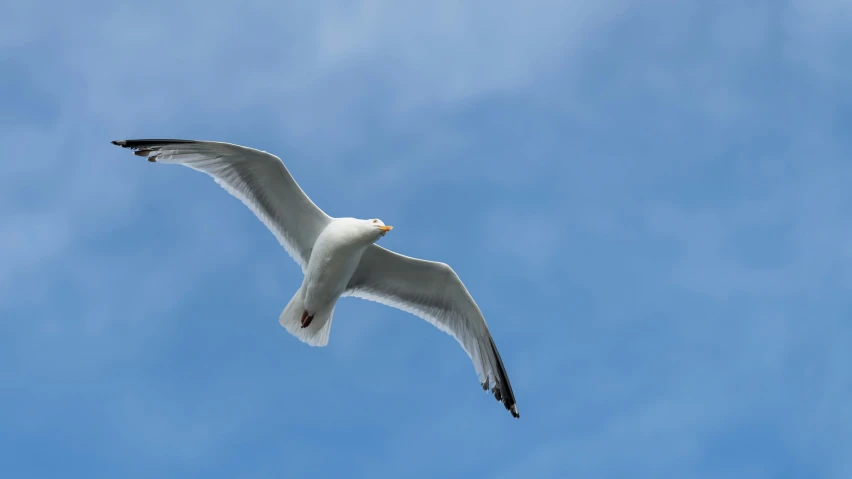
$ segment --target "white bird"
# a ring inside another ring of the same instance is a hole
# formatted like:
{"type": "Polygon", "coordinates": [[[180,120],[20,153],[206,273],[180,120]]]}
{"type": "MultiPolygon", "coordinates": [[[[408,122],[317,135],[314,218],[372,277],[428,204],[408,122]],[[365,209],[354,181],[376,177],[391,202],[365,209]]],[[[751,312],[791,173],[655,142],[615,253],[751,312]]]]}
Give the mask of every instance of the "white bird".
{"type": "Polygon", "coordinates": [[[340,297],[353,296],[375,301],[419,316],[456,339],[471,359],[483,389],[489,389],[514,417],[519,417],[516,401],[504,366],[481,311],[453,269],[446,264],[404,256],[376,245],[376,241],[393,228],[376,219],[333,218],[317,207],[298,185],[280,159],[270,153],[230,143],[172,139],[112,140],[112,144],[131,149],[151,162],[180,164],[208,174],[229,193],[243,202],[272,232],[290,256],[301,266],[304,276],[303,283],[279,316],[279,323],[292,335],[312,346],[327,346],[335,305],[340,297]]]}

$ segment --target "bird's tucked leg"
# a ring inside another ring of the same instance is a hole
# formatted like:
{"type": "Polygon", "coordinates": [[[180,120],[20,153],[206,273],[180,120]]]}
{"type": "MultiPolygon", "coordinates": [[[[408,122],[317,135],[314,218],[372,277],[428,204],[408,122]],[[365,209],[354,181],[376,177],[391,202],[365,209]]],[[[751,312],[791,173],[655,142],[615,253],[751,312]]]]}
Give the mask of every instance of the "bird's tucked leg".
{"type": "Polygon", "coordinates": [[[301,327],[304,328],[308,327],[311,323],[314,318],[314,316],[309,314],[307,310],[304,310],[301,317],[301,327]]]}

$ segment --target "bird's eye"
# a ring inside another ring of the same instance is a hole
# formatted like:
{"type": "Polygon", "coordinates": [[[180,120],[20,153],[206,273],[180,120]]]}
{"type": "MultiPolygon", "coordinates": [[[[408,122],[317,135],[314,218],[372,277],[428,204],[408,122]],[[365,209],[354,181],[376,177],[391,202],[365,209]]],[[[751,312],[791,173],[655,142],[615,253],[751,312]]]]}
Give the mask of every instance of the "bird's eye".
{"type": "Polygon", "coordinates": [[[372,224],[373,222],[374,224],[378,222],[378,221],[379,220],[376,219],[372,220],[372,224]]]}

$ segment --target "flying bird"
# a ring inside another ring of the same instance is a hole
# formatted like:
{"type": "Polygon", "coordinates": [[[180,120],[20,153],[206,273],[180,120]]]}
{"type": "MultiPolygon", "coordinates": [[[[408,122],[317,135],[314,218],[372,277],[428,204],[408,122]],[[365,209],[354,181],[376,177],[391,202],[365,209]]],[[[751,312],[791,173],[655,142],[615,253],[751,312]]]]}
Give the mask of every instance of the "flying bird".
{"type": "Polygon", "coordinates": [[[491,392],[515,418],[519,417],[518,409],[505,367],[480,309],[454,270],[447,264],[410,257],[385,249],[375,243],[393,229],[379,219],[336,218],[328,215],[306,195],[277,156],[257,149],[221,142],[171,139],[112,140],[112,144],[133,150],[136,156],[146,157],[149,162],[179,164],[207,174],[229,193],[244,203],[272,232],[286,251],[301,267],[304,277],[302,284],[280,315],[279,322],[289,333],[308,345],[321,347],[327,345],[335,306],[340,297],[353,296],[377,302],[414,314],[454,337],[471,359],[483,389],[491,392]]]}

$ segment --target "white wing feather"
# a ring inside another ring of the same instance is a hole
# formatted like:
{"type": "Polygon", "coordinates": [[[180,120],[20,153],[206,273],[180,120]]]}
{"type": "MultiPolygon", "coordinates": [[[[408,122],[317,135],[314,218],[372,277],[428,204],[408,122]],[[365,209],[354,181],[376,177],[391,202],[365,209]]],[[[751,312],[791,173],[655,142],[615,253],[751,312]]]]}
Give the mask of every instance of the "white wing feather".
{"type": "Polygon", "coordinates": [[[266,226],[275,236],[287,252],[305,271],[315,240],[332,219],[315,205],[294,180],[285,166],[278,157],[267,152],[229,143],[206,141],[163,139],[159,140],[125,140],[111,142],[116,145],[135,150],[137,155],[147,157],[150,161],[183,165],[210,175],[220,186],[247,206],[266,226]]]}
{"type": "Polygon", "coordinates": [[[418,259],[396,253],[374,244],[365,249],[358,266],[343,295],[357,297],[381,303],[413,314],[427,321],[456,339],[471,358],[483,388],[487,390],[490,382],[493,386],[491,391],[515,417],[519,416],[514,396],[506,371],[483,316],[479,308],[454,270],[446,264],[418,259]]]}

